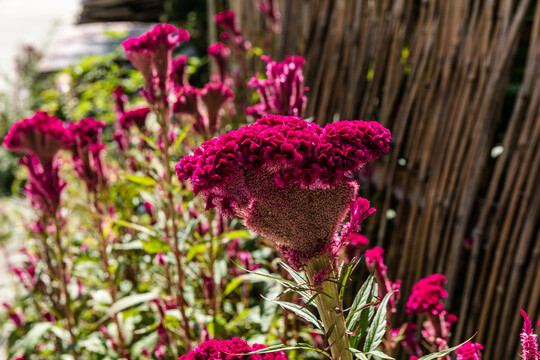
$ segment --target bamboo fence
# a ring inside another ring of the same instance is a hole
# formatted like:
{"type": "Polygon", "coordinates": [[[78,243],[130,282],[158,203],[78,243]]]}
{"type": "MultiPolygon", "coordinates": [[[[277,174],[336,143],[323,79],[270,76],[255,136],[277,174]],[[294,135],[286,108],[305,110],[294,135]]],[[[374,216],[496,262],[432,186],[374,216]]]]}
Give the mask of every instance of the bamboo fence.
{"type": "MultiPolygon", "coordinates": [[[[406,320],[404,306],[412,285],[433,272],[444,273],[448,279],[448,309],[460,317],[453,330],[455,344],[477,333],[474,341],[484,344],[484,359],[519,359],[519,332],[522,324],[519,308],[525,309],[533,320],[540,318],[540,234],[539,230],[540,180],[540,6],[536,0],[379,0],[280,0],[282,31],[276,38],[272,52],[275,59],[280,60],[286,55],[301,55],[306,58],[305,75],[309,90],[306,117],[313,116],[319,124],[341,119],[377,120],[392,130],[393,137],[390,153],[377,162],[370,179],[370,196],[377,211],[365,230],[371,237],[371,243],[385,247],[390,279],[402,279],[401,321],[406,320]],[[509,90],[516,81],[520,90],[514,93],[509,90]]],[[[217,8],[231,8],[237,12],[243,33],[256,44],[266,30],[255,0],[219,1],[217,8]]]]}

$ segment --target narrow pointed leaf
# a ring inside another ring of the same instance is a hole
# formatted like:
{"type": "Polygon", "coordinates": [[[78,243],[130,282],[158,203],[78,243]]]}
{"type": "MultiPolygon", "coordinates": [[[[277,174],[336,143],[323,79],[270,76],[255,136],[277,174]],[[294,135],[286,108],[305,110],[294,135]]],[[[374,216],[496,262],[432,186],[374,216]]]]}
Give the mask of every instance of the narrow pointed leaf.
{"type": "Polygon", "coordinates": [[[376,356],[383,359],[394,360],[396,359],[386,354],[381,351],[377,350],[374,350],[368,353],[368,355],[371,355],[376,356]]]}
{"type": "Polygon", "coordinates": [[[374,286],[376,288],[375,277],[371,275],[365,282],[357,294],[350,309],[346,322],[347,330],[354,331],[358,325],[358,321],[360,316],[360,310],[367,304],[371,301],[372,294],[374,293],[374,286]]]}
{"type": "Polygon", "coordinates": [[[443,350],[439,352],[430,354],[422,357],[417,360],[430,360],[445,356],[449,354],[471,340],[474,336],[459,345],[458,345],[448,349],[443,350]]]}
{"type": "Polygon", "coordinates": [[[277,304],[283,308],[288,310],[294,313],[303,319],[315,325],[318,329],[323,330],[323,325],[320,320],[318,320],[316,316],[308,310],[298,305],[293,303],[275,300],[264,299],[277,304]]]}
{"type": "Polygon", "coordinates": [[[348,350],[352,353],[353,353],[356,358],[363,360],[368,360],[367,356],[365,354],[358,350],[353,348],[349,348],[346,350],[348,350]]]}
{"type": "Polygon", "coordinates": [[[382,341],[383,338],[386,331],[387,323],[386,315],[387,313],[387,304],[394,292],[392,291],[387,294],[381,302],[368,331],[366,337],[363,350],[368,353],[376,350],[382,341]]]}
{"type": "Polygon", "coordinates": [[[235,354],[238,356],[244,356],[249,355],[269,353],[279,351],[297,350],[298,349],[311,350],[316,351],[330,358],[331,358],[330,354],[323,350],[317,348],[309,344],[298,344],[294,346],[286,346],[282,344],[280,345],[276,345],[261,349],[251,352],[240,354],[235,354]]]}

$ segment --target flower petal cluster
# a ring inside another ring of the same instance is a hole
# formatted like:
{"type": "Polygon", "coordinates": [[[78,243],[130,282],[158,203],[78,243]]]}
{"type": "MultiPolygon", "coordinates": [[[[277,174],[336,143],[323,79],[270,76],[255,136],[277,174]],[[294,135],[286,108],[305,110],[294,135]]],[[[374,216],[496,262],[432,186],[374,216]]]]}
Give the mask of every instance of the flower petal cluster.
{"type": "Polygon", "coordinates": [[[147,115],[150,113],[150,109],[147,107],[137,108],[132,110],[126,111],[120,114],[119,121],[120,127],[126,131],[134,125],[140,129],[144,129],[145,127],[147,115]]]}
{"type": "Polygon", "coordinates": [[[338,228],[348,212],[350,204],[356,197],[357,185],[350,177],[351,173],[359,169],[372,158],[377,158],[389,149],[390,132],[376,122],[352,121],[343,121],[327,125],[323,128],[316,124],[307,122],[299,118],[273,115],[268,115],[254,123],[205,142],[192,154],[180,160],[175,168],[180,181],[191,180],[194,192],[200,193],[207,199],[207,209],[217,207],[220,212],[231,216],[236,215],[244,218],[246,226],[273,241],[295,267],[300,267],[303,261],[323,252],[335,239],[338,228]]]}
{"type": "Polygon", "coordinates": [[[410,314],[421,314],[425,312],[433,315],[437,315],[443,311],[444,311],[444,306],[441,301],[444,298],[448,296],[447,291],[441,286],[447,283],[446,277],[441,274],[433,274],[421,280],[413,286],[412,293],[407,302],[407,312],[410,314]]]}
{"type": "Polygon", "coordinates": [[[85,118],[76,123],[70,123],[68,129],[73,140],[74,145],[72,149],[75,169],[80,178],[84,181],[89,191],[97,192],[99,187],[106,182],[105,168],[101,159],[101,152],[104,148],[104,144],[100,141],[103,129],[106,125],[104,122],[91,118],[85,118]]]}
{"type": "Polygon", "coordinates": [[[221,341],[217,340],[209,340],[202,343],[187,354],[180,356],[179,360],[285,360],[287,359],[284,353],[280,351],[270,353],[249,355],[235,355],[238,354],[242,354],[266,348],[266,345],[256,344],[250,347],[245,340],[235,338],[221,341]]]}
{"type": "Polygon", "coordinates": [[[54,217],[59,206],[61,193],[67,183],[61,181],[59,176],[60,164],[59,159],[54,159],[50,162],[43,164],[38,157],[30,153],[23,156],[20,160],[20,164],[27,166],[29,175],[28,182],[24,189],[29,200],[33,207],[40,210],[45,214],[54,217]]]}
{"type": "Polygon", "coordinates": [[[396,312],[395,305],[399,301],[401,282],[400,280],[393,282],[389,280],[387,273],[387,267],[384,263],[383,253],[384,255],[384,249],[379,246],[366,250],[364,255],[366,260],[366,264],[369,270],[374,272],[375,277],[378,285],[378,295],[382,300],[389,292],[395,291],[388,302],[388,307],[392,312],[396,312]]]}
{"type": "Polygon", "coordinates": [[[227,102],[234,97],[233,92],[223,84],[219,83],[207,83],[202,90],[191,86],[185,86],[179,89],[178,97],[173,109],[174,113],[179,114],[189,115],[193,120],[192,126],[194,131],[209,138],[219,130],[221,118],[221,111],[227,102]]]}
{"type": "Polygon", "coordinates": [[[477,343],[473,343],[469,341],[457,349],[455,351],[457,356],[456,360],[481,360],[482,356],[481,352],[483,348],[482,344],[477,343]]]}
{"type": "Polygon", "coordinates": [[[169,24],[158,24],[152,29],[139,37],[126,39],[122,44],[127,57],[143,76],[146,87],[145,96],[150,103],[154,103],[158,98],[165,101],[169,90],[169,81],[172,69],[171,63],[172,59],[171,55],[173,50],[178,44],[189,40],[189,34],[186,30],[175,27],[169,24]]]}
{"type": "Polygon", "coordinates": [[[231,53],[230,48],[224,44],[220,42],[216,42],[208,47],[207,51],[209,56],[214,60],[216,64],[218,69],[219,79],[220,82],[226,82],[226,62],[231,53]]]}
{"type": "Polygon", "coordinates": [[[522,347],[522,358],[525,360],[536,360],[540,359],[540,351],[538,350],[537,335],[533,333],[532,325],[528,316],[524,310],[520,310],[524,320],[523,332],[520,334],[522,347]]]}
{"type": "Polygon", "coordinates": [[[16,123],[13,125],[4,139],[3,146],[10,150],[35,155],[44,164],[51,163],[54,156],[59,150],[68,148],[73,144],[69,133],[60,119],[49,115],[45,112],[37,111],[33,116],[16,123]]]}
{"type": "Polygon", "coordinates": [[[217,24],[221,26],[225,30],[220,35],[223,40],[227,41],[236,49],[240,51],[248,51],[251,47],[251,43],[243,37],[240,29],[236,23],[236,15],[234,11],[225,11],[215,15],[214,19],[217,24]]]}
{"type": "Polygon", "coordinates": [[[187,82],[187,76],[186,69],[188,61],[188,55],[180,55],[175,58],[172,61],[171,79],[174,87],[186,86],[187,82]]]}
{"type": "Polygon", "coordinates": [[[259,79],[257,72],[248,83],[249,87],[256,88],[259,95],[259,103],[246,109],[246,114],[258,117],[268,114],[276,114],[294,116],[302,116],[306,106],[307,98],[305,93],[309,88],[304,86],[304,77],[302,71],[302,67],[305,62],[304,58],[299,56],[289,56],[282,62],[275,62],[268,56],[261,56],[261,59],[267,62],[266,71],[266,79],[259,79]]]}

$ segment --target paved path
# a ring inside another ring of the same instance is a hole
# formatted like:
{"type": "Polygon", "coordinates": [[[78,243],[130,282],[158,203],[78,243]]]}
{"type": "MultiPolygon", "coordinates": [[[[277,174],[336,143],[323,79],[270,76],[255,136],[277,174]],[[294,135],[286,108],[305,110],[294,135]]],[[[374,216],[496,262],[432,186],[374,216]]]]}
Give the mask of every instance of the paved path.
{"type": "Polygon", "coordinates": [[[34,45],[37,49],[46,51],[49,44],[76,22],[80,7],[80,0],[0,0],[0,91],[9,89],[9,82],[14,80],[14,59],[22,44],[34,45]]]}

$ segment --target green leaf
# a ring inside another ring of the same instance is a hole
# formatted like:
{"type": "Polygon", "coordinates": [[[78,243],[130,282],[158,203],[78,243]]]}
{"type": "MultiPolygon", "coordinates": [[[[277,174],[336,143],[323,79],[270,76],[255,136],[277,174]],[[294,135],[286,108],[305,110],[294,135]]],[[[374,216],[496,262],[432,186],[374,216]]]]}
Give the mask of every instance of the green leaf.
{"type": "Polygon", "coordinates": [[[151,254],[160,253],[171,251],[171,248],[164,241],[155,239],[154,240],[146,241],[140,241],[144,250],[149,253],[151,254]]]}
{"type": "Polygon", "coordinates": [[[348,348],[347,350],[354,354],[356,358],[363,360],[368,360],[367,356],[365,354],[358,350],[353,348],[348,348]]]}
{"type": "Polygon", "coordinates": [[[351,332],[354,332],[358,326],[361,315],[363,310],[369,302],[371,302],[371,297],[376,296],[378,290],[374,275],[370,275],[364,283],[354,299],[349,312],[346,322],[347,330],[351,332]]]}
{"type": "Polygon", "coordinates": [[[466,343],[470,341],[475,337],[473,335],[471,338],[460,344],[451,348],[440,351],[440,352],[429,354],[418,359],[419,360],[430,360],[445,356],[454,351],[466,343]]]}
{"type": "Polygon", "coordinates": [[[232,231],[224,234],[224,236],[225,236],[230,239],[241,238],[248,239],[251,237],[249,231],[245,230],[238,230],[236,231],[232,231]]]}
{"type": "Polygon", "coordinates": [[[301,295],[305,303],[308,303],[310,299],[310,292],[307,290],[301,290],[301,288],[309,288],[309,284],[308,284],[306,279],[303,274],[295,270],[286,264],[282,262],[280,262],[280,264],[291,276],[297,284],[300,287],[295,290],[295,292],[301,295]]]}
{"type": "Polygon", "coordinates": [[[345,272],[344,272],[340,282],[340,290],[339,295],[342,300],[343,298],[344,292],[346,288],[346,284],[350,277],[353,271],[356,267],[359,262],[360,261],[354,261],[353,263],[349,263],[346,267],[346,268],[345,272]]]}
{"type": "Polygon", "coordinates": [[[49,331],[53,324],[49,322],[39,322],[34,325],[24,338],[22,344],[27,351],[35,350],[43,335],[48,331],[49,331]]]}
{"type": "Polygon", "coordinates": [[[384,359],[393,360],[395,360],[396,359],[386,354],[381,351],[377,350],[374,350],[366,354],[371,355],[384,359]]]}
{"type": "Polygon", "coordinates": [[[156,292],[146,292],[148,293],[137,294],[131,295],[118,300],[114,303],[110,307],[105,316],[105,317],[109,317],[113,315],[129,308],[130,307],[144,302],[145,303],[159,297],[159,294],[156,292]]]}
{"type": "Polygon", "coordinates": [[[138,240],[136,240],[126,243],[116,243],[112,244],[113,249],[118,250],[126,251],[133,250],[139,250],[143,249],[142,241],[138,240]]]}
{"type": "Polygon", "coordinates": [[[318,329],[322,330],[324,329],[323,325],[319,319],[312,313],[308,310],[298,305],[293,303],[267,299],[263,296],[264,299],[270,301],[279,305],[283,308],[288,310],[294,313],[303,319],[315,325],[318,329]]]}
{"type": "Polygon", "coordinates": [[[242,276],[240,276],[235,278],[230,282],[228,283],[224,290],[223,295],[225,297],[227,296],[234,291],[237,287],[241,285],[245,280],[242,276]]]}
{"type": "Polygon", "coordinates": [[[153,237],[156,237],[157,235],[153,230],[144,226],[126,221],[120,219],[108,218],[107,220],[120,226],[130,228],[137,231],[141,232],[153,237]]]}
{"type": "Polygon", "coordinates": [[[205,253],[207,248],[206,244],[202,243],[201,244],[197,244],[190,247],[189,250],[186,255],[187,260],[190,261],[194,259],[197,255],[205,253]]]}
{"type": "Polygon", "coordinates": [[[294,346],[286,346],[282,344],[280,345],[276,345],[254,351],[252,352],[240,354],[234,354],[241,356],[259,354],[269,353],[279,351],[297,350],[298,349],[313,350],[318,352],[326,356],[331,359],[330,354],[323,350],[317,348],[309,344],[298,344],[294,346]]]}
{"type": "Polygon", "coordinates": [[[122,177],[133,183],[144,186],[152,186],[152,187],[157,185],[157,181],[152,178],[148,176],[142,176],[127,174],[123,174],[122,177]]]}
{"type": "Polygon", "coordinates": [[[181,131],[179,135],[175,141],[172,147],[173,149],[177,149],[183,141],[188,133],[191,126],[191,124],[187,125],[181,130],[181,131]]]}
{"type": "Polygon", "coordinates": [[[371,324],[366,337],[363,350],[368,353],[376,350],[382,341],[387,327],[387,320],[386,316],[387,312],[387,304],[394,292],[392,291],[387,294],[379,305],[379,307],[371,324]]]}

